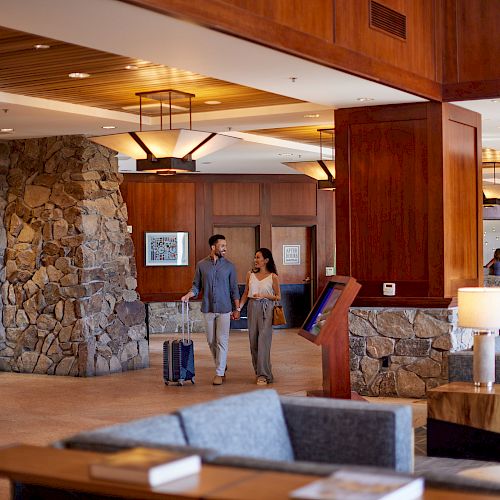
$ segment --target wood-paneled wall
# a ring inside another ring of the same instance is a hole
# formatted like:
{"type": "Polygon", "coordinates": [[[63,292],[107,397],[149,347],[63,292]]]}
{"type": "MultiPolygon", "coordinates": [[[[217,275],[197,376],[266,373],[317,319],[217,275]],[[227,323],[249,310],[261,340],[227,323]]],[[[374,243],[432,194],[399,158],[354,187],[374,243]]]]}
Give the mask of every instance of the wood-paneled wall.
{"type": "Polygon", "coordinates": [[[445,10],[445,18],[443,71],[444,75],[443,98],[448,101],[494,97],[500,97],[500,66],[497,61],[500,51],[500,0],[444,0],[445,10]]]}
{"type": "Polygon", "coordinates": [[[441,17],[440,0],[376,0],[380,3],[406,16],[408,38],[403,42],[383,32],[370,28],[368,21],[369,0],[168,0],[122,0],[136,5],[158,11],[165,14],[190,20],[217,30],[329,66],[371,79],[433,99],[441,99],[441,31],[436,26],[436,20],[441,17]]]}
{"type": "MultiPolygon", "coordinates": [[[[144,301],[161,301],[177,299],[190,288],[196,262],[209,254],[208,238],[223,228],[227,233],[230,260],[233,251],[240,268],[239,276],[241,283],[249,267],[257,243],[264,247],[273,248],[273,228],[296,228],[305,227],[307,237],[315,239],[309,245],[315,252],[316,264],[311,277],[315,290],[324,286],[326,279],[324,275],[325,267],[334,265],[335,234],[334,229],[334,192],[321,192],[317,190],[316,182],[306,176],[298,175],[227,175],[185,174],[167,178],[148,174],[126,174],[121,189],[128,208],[129,222],[133,229],[132,236],[135,246],[138,277],[138,291],[144,301]],[[189,231],[189,267],[146,267],[144,256],[144,231],[189,231]],[[243,238],[249,248],[242,247],[243,238]],[[233,236],[239,241],[231,242],[233,236]]],[[[304,255],[305,265],[311,267],[310,255],[304,255]]]]}
{"type": "Polygon", "coordinates": [[[479,167],[480,115],[447,104],[425,103],[421,104],[370,107],[339,110],[335,112],[336,136],[338,274],[352,275],[363,285],[357,303],[366,305],[437,306],[448,304],[459,286],[478,286],[480,266],[482,261],[480,175],[479,167]],[[387,298],[382,295],[383,282],[396,282],[396,298],[387,298]]]}
{"type": "Polygon", "coordinates": [[[374,0],[380,4],[406,17],[406,39],[402,40],[370,26],[370,0],[168,0],[121,0],[169,15],[190,20],[220,31],[338,69],[399,88],[433,100],[445,101],[500,97],[500,69],[497,60],[500,43],[500,0],[374,0]]]}

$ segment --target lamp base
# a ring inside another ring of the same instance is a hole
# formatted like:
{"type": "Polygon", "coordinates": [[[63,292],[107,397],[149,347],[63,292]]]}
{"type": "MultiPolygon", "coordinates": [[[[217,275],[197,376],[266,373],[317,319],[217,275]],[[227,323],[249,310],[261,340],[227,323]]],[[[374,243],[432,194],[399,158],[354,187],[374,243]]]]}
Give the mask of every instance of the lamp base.
{"type": "Polygon", "coordinates": [[[474,386],[481,387],[492,388],[495,382],[495,332],[489,331],[480,331],[474,334],[473,361],[473,378],[474,386]]]}

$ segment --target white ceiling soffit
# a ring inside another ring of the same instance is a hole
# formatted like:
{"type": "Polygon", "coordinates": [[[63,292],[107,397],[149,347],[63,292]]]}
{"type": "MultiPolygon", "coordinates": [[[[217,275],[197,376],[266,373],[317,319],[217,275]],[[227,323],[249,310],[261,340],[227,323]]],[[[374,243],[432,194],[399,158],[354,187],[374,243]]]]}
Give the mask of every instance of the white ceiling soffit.
{"type": "Polygon", "coordinates": [[[113,0],[50,0],[25,0],[14,2],[10,0],[0,0],[1,24],[6,27],[109,52],[188,70],[219,79],[294,98],[338,108],[366,104],[355,100],[368,96],[374,99],[373,104],[420,102],[424,100],[411,94],[369,81],[249,42],[196,25],[113,0]]]}

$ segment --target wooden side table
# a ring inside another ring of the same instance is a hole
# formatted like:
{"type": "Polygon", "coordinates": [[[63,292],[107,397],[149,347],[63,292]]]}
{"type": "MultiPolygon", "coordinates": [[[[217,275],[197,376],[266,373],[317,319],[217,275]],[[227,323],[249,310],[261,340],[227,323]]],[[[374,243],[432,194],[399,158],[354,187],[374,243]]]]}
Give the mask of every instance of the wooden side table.
{"type": "Polygon", "coordinates": [[[430,390],[427,395],[428,409],[427,432],[427,454],[431,456],[496,461],[500,462],[500,384],[495,384],[492,389],[479,388],[468,382],[454,382],[430,390]]]}

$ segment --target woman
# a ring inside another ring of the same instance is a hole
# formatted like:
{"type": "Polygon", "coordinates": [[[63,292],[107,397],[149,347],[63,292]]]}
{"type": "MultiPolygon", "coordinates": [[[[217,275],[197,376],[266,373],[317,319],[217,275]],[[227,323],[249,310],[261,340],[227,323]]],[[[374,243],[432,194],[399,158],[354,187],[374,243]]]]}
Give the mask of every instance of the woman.
{"type": "Polygon", "coordinates": [[[256,381],[257,385],[266,385],[273,382],[270,355],[272,336],[272,325],[274,301],[281,300],[280,287],[275,263],[271,251],[266,248],[260,248],[255,254],[253,270],[247,273],[245,290],[240,301],[240,309],[248,301],[248,323],[250,347],[253,366],[257,377],[256,381]]]}
{"type": "Polygon", "coordinates": [[[490,275],[500,276],[500,248],[497,248],[494,253],[494,254],[493,258],[483,267],[491,269],[490,270],[490,275]]]}

